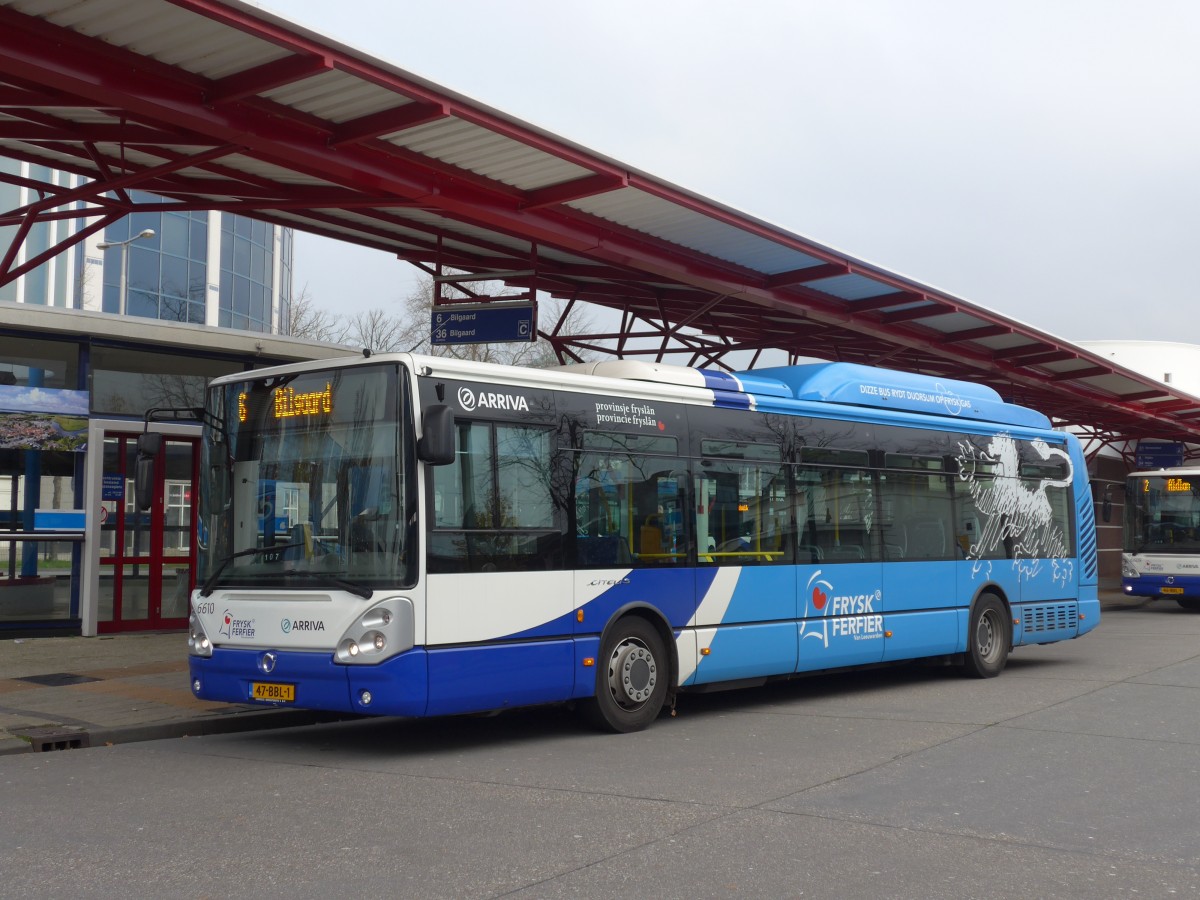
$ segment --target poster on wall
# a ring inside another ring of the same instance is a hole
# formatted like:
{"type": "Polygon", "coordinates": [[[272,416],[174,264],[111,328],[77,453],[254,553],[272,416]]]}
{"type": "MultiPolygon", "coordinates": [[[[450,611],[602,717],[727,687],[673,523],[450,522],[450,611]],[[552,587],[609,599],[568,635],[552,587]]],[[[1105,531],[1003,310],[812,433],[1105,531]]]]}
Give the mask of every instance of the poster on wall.
{"type": "Polygon", "coordinates": [[[9,449],[82,452],[86,449],[88,418],[88,391],[80,391],[0,384],[0,449],[9,449]]]}

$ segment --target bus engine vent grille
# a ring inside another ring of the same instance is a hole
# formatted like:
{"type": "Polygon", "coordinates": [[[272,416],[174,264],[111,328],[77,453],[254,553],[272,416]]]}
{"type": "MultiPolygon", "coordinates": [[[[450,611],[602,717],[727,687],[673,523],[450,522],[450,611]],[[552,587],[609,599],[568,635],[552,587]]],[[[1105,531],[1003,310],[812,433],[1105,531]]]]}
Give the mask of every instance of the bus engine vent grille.
{"type": "Polygon", "coordinates": [[[1078,508],[1079,528],[1079,534],[1088,536],[1079,546],[1079,555],[1083,573],[1085,580],[1090,581],[1096,577],[1098,569],[1098,551],[1095,527],[1095,513],[1091,502],[1081,504],[1078,508]]]}
{"type": "Polygon", "coordinates": [[[1057,631],[1074,631],[1077,625],[1078,611],[1077,603],[1071,602],[1039,605],[1024,607],[1024,628],[1026,632],[1035,633],[1041,633],[1057,631]]]}

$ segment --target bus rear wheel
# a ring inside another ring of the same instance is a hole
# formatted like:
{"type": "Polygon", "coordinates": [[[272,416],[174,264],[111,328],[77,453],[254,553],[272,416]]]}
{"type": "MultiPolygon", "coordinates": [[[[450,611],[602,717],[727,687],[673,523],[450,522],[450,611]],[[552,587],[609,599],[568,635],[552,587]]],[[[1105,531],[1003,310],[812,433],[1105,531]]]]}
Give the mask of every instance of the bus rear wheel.
{"type": "Polygon", "coordinates": [[[1005,604],[995,595],[985,594],[979,598],[972,609],[968,634],[968,645],[963,667],[964,673],[972,677],[989,678],[999,675],[1006,663],[1011,644],[1011,625],[1005,604]]]}
{"type": "Polygon", "coordinates": [[[643,618],[631,615],[615,623],[603,643],[597,664],[596,694],[584,707],[585,714],[598,727],[618,733],[627,733],[644,729],[657,718],[666,699],[670,669],[663,641],[653,626],[643,618]]]}

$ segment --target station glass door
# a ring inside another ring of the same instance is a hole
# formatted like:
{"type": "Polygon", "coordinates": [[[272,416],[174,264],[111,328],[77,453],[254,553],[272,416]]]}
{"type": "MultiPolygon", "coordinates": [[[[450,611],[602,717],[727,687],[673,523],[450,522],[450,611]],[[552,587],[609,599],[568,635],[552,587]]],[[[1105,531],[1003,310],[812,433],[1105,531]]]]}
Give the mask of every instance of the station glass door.
{"type": "Polygon", "coordinates": [[[98,628],[100,634],[145,630],[185,629],[187,623],[189,594],[194,582],[196,552],[192,500],[198,472],[198,441],[194,438],[166,435],[154,471],[154,500],[149,510],[138,511],[133,497],[137,433],[104,432],[104,449],[98,628]]]}

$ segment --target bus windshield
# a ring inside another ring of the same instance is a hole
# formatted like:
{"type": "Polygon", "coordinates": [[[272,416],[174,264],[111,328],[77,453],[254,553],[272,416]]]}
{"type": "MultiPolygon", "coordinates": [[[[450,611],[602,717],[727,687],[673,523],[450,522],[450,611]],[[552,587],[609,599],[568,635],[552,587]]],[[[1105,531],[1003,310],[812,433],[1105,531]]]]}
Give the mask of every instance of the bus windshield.
{"type": "Polygon", "coordinates": [[[408,549],[415,540],[415,496],[412,487],[412,465],[401,449],[401,389],[397,365],[357,365],[319,372],[293,373],[212,388],[208,397],[199,504],[199,582],[205,595],[217,587],[341,588],[368,598],[373,589],[411,585],[417,568],[408,549]]]}
{"type": "Polygon", "coordinates": [[[1128,553],[1196,554],[1200,550],[1200,473],[1192,475],[1134,475],[1127,482],[1125,511],[1124,550],[1128,553]]]}

